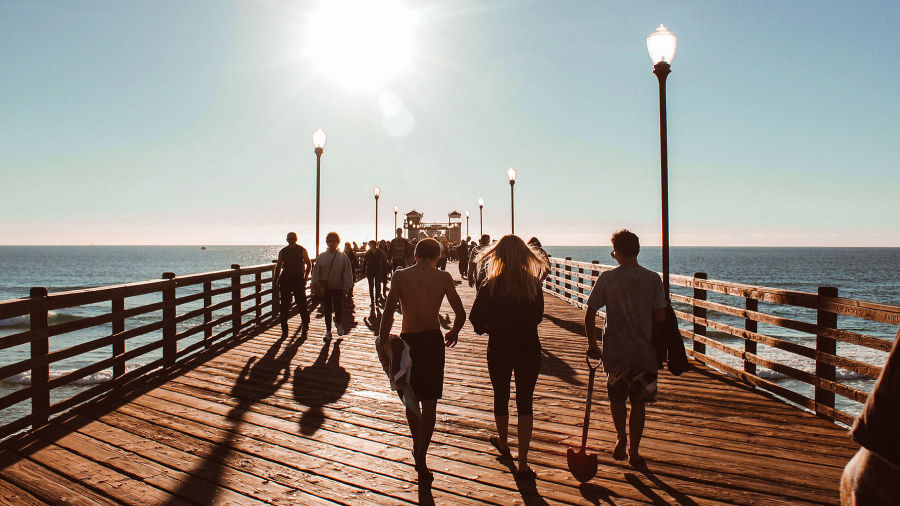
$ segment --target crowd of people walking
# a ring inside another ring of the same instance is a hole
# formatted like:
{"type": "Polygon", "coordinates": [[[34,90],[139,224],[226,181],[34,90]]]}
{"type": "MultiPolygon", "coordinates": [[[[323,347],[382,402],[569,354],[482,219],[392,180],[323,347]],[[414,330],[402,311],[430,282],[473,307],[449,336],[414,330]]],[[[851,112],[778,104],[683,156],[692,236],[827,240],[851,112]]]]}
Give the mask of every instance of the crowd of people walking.
{"type": "MultiPolygon", "coordinates": [[[[543,283],[549,272],[549,258],[536,237],[526,241],[512,234],[492,243],[489,234],[482,235],[477,244],[469,238],[455,245],[431,238],[407,242],[399,228],[391,241],[371,241],[363,248],[348,243],[339,251],[340,237],[333,231],[326,236],[327,249],[312,263],[294,233],[287,234],[288,245],[280,251],[275,271],[277,292],[281,295],[281,331],[287,332],[287,315],[292,296],[300,308],[303,332],[310,325],[304,286],[309,274],[314,297],[321,305],[326,327],[325,340],[332,338],[332,313],[337,334],[344,335],[343,306],[358,276],[367,278],[371,316],[382,315],[373,327],[380,359],[392,382],[402,376],[408,389],[403,398],[413,445],[412,450],[420,484],[429,484],[434,478],[427,465],[427,453],[435,426],[437,401],[442,397],[446,348],[455,347],[467,316],[451,274],[446,271],[447,259],[459,260],[459,273],[477,293],[468,318],[476,333],[489,335],[485,358],[493,393],[493,410],[496,432],[486,438],[502,458],[512,458],[509,435],[511,384],[514,380],[517,421],[517,478],[529,480],[537,476],[527,460],[533,429],[534,393],[541,369],[542,355],[538,327],[544,317],[543,283]],[[440,307],[445,298],[454,311],[453,324],[445,334],[441,331],[440,307]],[[400,336],[390,335],[396,311],[402,315],[400,336]],[[402,362],[396,352],[399,348],[406,354],[402,362]]],[[[618,442],[612,450],[613,457],[637,467],[645,465],[639,450],[644,424],[645,404],[656,401],[657,360],[651,341],[652,323],[665,317],[666,300],[660,276],[638,264],[639,237],[624,229],[612,235],[613,257],[620,267],[602,272],[591,293],[585,315],[586,357],[602,360],[607,377],[607,390],[618,442]],[[604,330],[599,337],[595,327],[595,314],[602,306],[607,308],[604,330]]]]}

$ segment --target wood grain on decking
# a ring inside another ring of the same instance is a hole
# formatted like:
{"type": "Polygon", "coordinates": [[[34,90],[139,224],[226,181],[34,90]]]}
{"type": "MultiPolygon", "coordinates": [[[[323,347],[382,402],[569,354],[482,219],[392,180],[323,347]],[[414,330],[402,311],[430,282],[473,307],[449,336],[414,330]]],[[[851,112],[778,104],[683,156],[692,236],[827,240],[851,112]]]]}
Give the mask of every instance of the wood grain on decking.
{"type": "MultiPolygon", "coordinates": [[[[282,340],[277,325],[236,343],[224,352],[130,394],[126,401],[107,399],[85,406],[41,429],[8,440],[0,453],[0,499],[3,503],[146,504],[275,503],[279,504],[402,503],[433,500],[437,503],[684,503],[837,503],[840,471],[856,450],[843,429],[701,367],[680,377],[660,373],[660,402],[649,406],[642,450],[650,469],[640,472],[610,457],[615,438],[601,375],[596,392],[588,450],[599,454],[600,470],[593,481],[581,485],[567,472],[566,447],[579,445],[587,375],[583,360],[586,343],[581,333],[582,311],[548,295],[540,333],[544,349],[543,369],[535,394],[535,432],[529,459],[539,476],[535,485],[515,482],[509,462],[499,460],[486,438],[493,432],[492,394],[485,361],[486,336],[477,336],[467,323],[458,346],[448,351],[444,393],[428,463],[436,475],[430,494],[418,488],[410,449],[411,443],[400,402],[390,390],[373,348],[374,337],[365,320],[369,311],[367,288],[363,281],[355,286],[355,325],[347,336],[323,344],[324,323],[316,317],[305,340],[296,333],[300,318],[292,318],[290,335],[282,340]]],[[[475,293],[464,283],[457,286],[468,309],[475,293]]]]}

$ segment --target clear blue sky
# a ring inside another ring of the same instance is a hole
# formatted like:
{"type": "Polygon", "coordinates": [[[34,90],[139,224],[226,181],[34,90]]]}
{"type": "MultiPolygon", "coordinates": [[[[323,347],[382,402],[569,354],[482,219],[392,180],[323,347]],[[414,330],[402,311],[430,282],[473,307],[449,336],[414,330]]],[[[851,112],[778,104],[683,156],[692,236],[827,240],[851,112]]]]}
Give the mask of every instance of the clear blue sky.
{"type": "MultiPolygon", "coordinates": [[[[900,103],[898,99],[900,3],[895,1],[611,2],[462,1],[404,2],[414,19],[408,65],[377,87],[348,87],[311,57],[309,36],[319,2],[255,1],[205,2],[34,1],[0,2],[0,244],[279,244],[288,230],[297,230],[303,243],[314,244],[315,160],[309,135],[320,126],[330,135],[323,159],[322,226],[352,241],[373,237],[373,185],[381,185],[379,236],[387,236],[393,224],[392,206],[424,212],[426,220],[443,220],[451,209],[472,212],[471,235],[477,233],[478,197],[485,198],[484,231],[497,235],[509,231],[508,165],[517,166],[516,223],[519,235],[539,235],[545,244],[606,244],[613,229],[631,227],[648,245],[659,243],[658,89],[644,39],[661,22],[679,37],[668,88],[671,243],[677,245],[900,246],[900,103]]],[[[378,41],[351,41],[363,51],[378,41]]]]}

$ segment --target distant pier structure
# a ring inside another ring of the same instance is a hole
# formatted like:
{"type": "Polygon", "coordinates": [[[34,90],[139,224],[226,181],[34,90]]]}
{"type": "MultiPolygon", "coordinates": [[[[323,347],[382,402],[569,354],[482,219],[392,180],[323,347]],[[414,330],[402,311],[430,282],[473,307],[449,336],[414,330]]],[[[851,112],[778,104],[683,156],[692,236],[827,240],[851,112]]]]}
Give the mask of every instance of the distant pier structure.
{"type": "Polygon", "coordinates": [[[461,235],[461,213],[455,210],[448,213],[448,220],[445,222],[421,222],[424,214],[414,210],[406,214],[404,225],[406,232],[406,236],[408,240],[417,239],[446,237],[452,243],[459,243],[462,238],[461,235]]]}

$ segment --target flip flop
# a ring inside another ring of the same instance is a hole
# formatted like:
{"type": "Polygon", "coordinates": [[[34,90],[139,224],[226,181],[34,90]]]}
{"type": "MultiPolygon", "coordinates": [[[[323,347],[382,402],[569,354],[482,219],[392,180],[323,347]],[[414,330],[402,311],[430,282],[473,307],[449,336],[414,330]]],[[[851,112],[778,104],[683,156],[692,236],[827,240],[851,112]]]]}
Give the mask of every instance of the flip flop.
{"type": "Polygon", "coordinates": [[[499,435],[492,435],[489,439],[490,443],[493,445],[500,455],[502,457],[511,458],[511,452],[509,446],[505,449],[502,448],[499,443],[499,435]]]}

